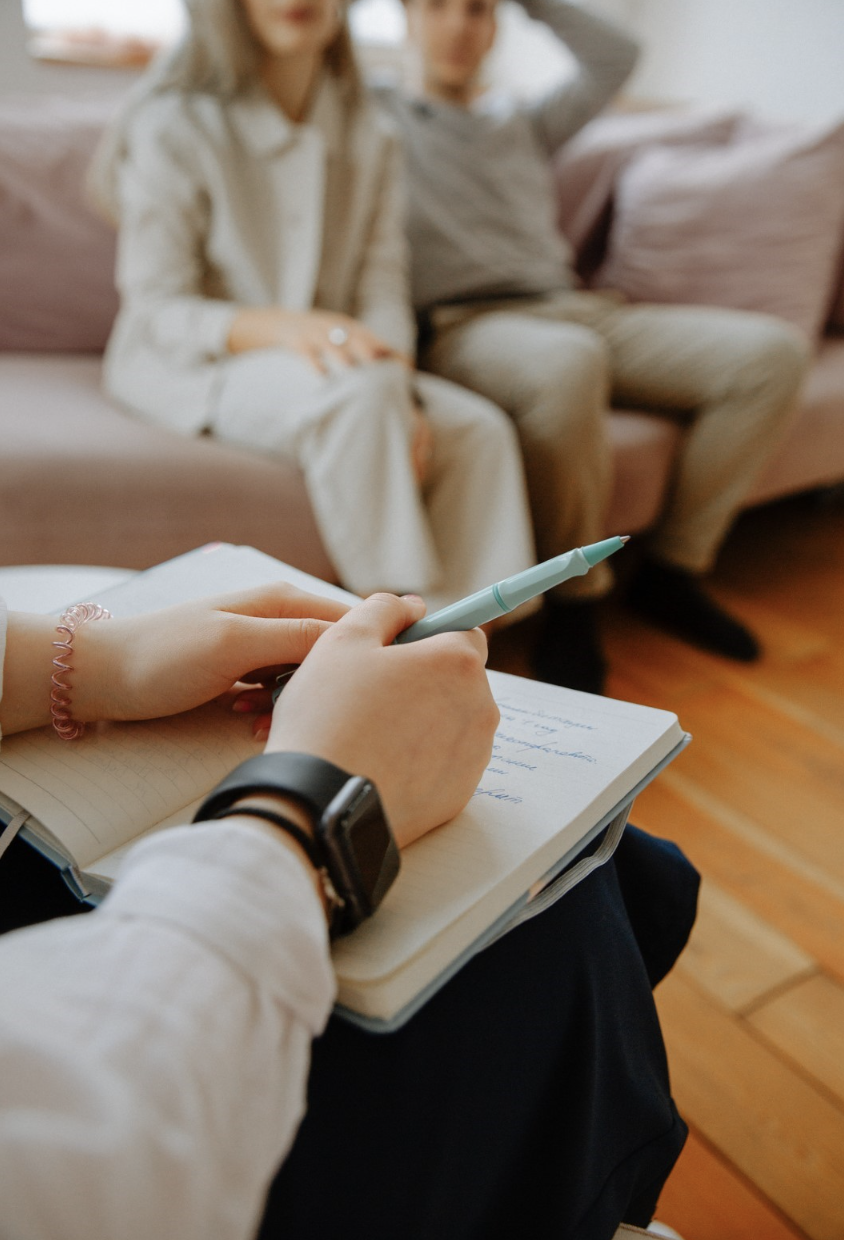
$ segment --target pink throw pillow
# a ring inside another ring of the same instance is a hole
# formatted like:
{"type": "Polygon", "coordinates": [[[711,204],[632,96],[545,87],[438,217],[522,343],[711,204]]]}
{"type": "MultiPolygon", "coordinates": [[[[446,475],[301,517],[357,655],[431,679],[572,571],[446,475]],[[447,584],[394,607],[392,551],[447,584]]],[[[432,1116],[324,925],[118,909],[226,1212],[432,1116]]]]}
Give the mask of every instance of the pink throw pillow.
{"type": "Polygon", "coordinates": [[[99,351],[105,344],[118,306],[114,283],[115,231],[98,217],[85,198],[84,179],[93,151],[114,104],[59,98],[0,103],[0,350],[99,351]]]}
{"type": "Polygon", "coordinates": [[[829,308],[844,225],[844,125],[820,128],[800,125],[747,131],[728,147],[657,147],[640,153],[622,170],[616,192],[615,211],[606,260],[593,283],[618,289],[636,301],[701,304],[768,312],[792,322],[812,340],[819,334],[829,308]]]}
{"type": "Polygon", "coordinates": [[[579,270],[586,277],[602,258],[615,182],[622,167],[638,152],[655,144],[727,143],[739,119],[738,114],[701,109],[685,111],[667,110],[602,115],[592,121],[558,151],[553,162],[558,205],[558,226],[574,249],[579,270]]]}

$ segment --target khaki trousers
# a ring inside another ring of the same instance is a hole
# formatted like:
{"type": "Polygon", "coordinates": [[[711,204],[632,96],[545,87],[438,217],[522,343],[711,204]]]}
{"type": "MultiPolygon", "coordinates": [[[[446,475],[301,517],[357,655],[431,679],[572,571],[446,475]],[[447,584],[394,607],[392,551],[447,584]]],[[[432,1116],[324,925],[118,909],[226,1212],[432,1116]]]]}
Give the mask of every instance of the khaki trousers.
{"type": "MultiPolygon", "coordinates": [[[[703,307],[626,304],[619,295],[573,291],[541,299],[514,300],[438,308],[431,317],[432,336],[422,360],[424,367],[488,397],[513,417],[522,446],[539,558],[602,538],[612,471],[604,414],[611,402],[655,411],[683,419],[685,434],[660,522],[650,537],[649,548],[656,557],[696,573],[708,570],[754,479],[781,439],[808,363],[808,348],[800,333],[771,316],[703,307]]],[[[612,579],[607,564],[561,587],[561,593],[590,598],[606,592],[612,579]]]]}
{"type": "Polygon", "coordinates": [[[518,440],[510,420],[487,400],[428,374],[413,378],[433,431],[433,452],[424,490],[417,485],[411,465],[412,390],[410,374],[398,363],[385,361],[358,367],[340,367],[322,376],[295,354],[281,350],[259,350],[223,361],[210,426],[216,438],[257,450],[295,459],[302,469],[322,539],[344,585],[363,597],[377,590],[420,593],[432,610],[536,562],[518,440]]]}

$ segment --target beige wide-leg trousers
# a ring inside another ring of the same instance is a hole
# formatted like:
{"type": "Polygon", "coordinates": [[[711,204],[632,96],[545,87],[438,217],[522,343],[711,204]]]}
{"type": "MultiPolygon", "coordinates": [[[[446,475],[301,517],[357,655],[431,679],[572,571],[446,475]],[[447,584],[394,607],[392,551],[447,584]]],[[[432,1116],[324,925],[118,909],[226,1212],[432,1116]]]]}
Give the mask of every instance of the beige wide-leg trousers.
{"type": "MultiPolygon", "coordinates": [[[[625,303],[618,295],[574,291],[545,298],[443,307],[432,315],[432,339],[422,360],[425,367],[489,398],[512,415],[522,446],[539,558],[602,538],[612,472],[604,415],[611,402],[660,412],[682,419],[686,428],[664,511],[648,547],[655,557],[696,573],[708,570],[757,473],[780,442],[808,363],[808,346],[799,332],[771,316],[713,308],[625,303]]],[[[606,564],[560,588],[569,596],[594,597],[607,591],[612,577],[606,564]]]]}
{"type": "Polygon", "coordinates": [[[488,401],[429,374],[412,378],[433,430],[433,451],[425,487],[420,491],[411,466],[412,404],[411,376],[398,362],[384,361],[356,367],[338,367],[323,376],[289,350],[259,350],[224,360],[209,429],[219,439],[296,460],[302,469],[321,536],[344,586],[364,596],[377,590],[420,593],[432,610],[536,562],[518,439],[507,416],[488,401]]]}

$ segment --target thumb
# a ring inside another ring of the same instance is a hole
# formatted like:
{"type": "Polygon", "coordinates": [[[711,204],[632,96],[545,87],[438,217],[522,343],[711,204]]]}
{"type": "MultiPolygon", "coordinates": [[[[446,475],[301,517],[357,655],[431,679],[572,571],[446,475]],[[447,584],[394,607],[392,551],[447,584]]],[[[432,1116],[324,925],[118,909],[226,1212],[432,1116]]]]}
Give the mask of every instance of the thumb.
{"type": "Polygon", "coordinates": [[[363,638],[374,639],[382,646],[389,646],[401,632],[425,614],[426,608],[424,600],[412,595],[401,597],[386,593],[377,593],[355,606],[332,627],[338,630],[353,631],[363,638]]]}

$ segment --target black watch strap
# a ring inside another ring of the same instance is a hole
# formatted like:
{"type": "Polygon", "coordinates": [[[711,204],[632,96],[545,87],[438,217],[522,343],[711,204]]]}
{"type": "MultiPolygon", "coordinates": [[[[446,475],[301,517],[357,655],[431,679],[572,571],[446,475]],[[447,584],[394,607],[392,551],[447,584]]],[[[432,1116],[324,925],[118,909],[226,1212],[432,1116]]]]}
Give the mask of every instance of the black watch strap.
{"type": "Polygon", "coordinates": [[[330,909],[331,935],[348,933],[375,910],[398,873],[400,865],[398,849],[375,787],[366,777],[354,776],[325,760],[304,753],[288,752],[259,755],[242,763],[220,782],[198,809],[194,822],[238,813],[233,806],[255,796],[281,796],[300,806],[312,821],[313,838],[273,811],[243,806],[240,812],[268,819],[295,837],[306,836],[305,852],[315,865],[330,909]]]}
{"type": "Polygon", "coordinates": [[[218,812],[251,795],[270,794],[282,794],[298,804],[309,814],[315,828],[319,822],[326,807],[345,786],[351,777],[349,773],[327,761],[305,753],[286,752],[259,755],[242,763],[220,782],[198,810],[194,821],[215,817],[218,812]]]}

